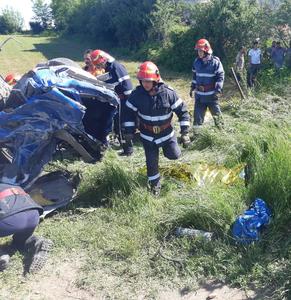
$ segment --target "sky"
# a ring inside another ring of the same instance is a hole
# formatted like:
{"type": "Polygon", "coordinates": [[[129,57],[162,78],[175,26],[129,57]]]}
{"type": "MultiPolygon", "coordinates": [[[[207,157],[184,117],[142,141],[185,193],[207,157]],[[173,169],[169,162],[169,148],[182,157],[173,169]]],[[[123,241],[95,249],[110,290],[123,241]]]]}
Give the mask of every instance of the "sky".
{"type": "MultiPolygon", "coordinates": [[[[30,21],[33,15],[32,9],[32,5],[31,0],[0,0],[0,11],[4,8],[8,6],[13,8],[14,10],[18,10],[24,19],[24,29],[30,29],[29,25],[29,21],[30,21]]],[[[45,1],[48,2],[50,1],[45,1]]]]}

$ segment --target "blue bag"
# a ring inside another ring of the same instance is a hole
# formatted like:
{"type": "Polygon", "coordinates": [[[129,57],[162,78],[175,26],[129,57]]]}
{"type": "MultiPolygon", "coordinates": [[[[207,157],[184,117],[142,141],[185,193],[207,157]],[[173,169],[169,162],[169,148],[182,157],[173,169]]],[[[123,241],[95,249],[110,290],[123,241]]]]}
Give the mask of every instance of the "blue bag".
{"type": "Polygon", "coordinates": [[[258,241],[260,237],[260,233],[264,226],[270,224],[271,211],[263,200],[257,197],[254,202],[250,205],[249,209],[245,210],[244,214],[237,217],[237,218],[233,225],[232,229],[232,233],[237,242],[246,244],[250,243],[254,241],[258,241]]]}

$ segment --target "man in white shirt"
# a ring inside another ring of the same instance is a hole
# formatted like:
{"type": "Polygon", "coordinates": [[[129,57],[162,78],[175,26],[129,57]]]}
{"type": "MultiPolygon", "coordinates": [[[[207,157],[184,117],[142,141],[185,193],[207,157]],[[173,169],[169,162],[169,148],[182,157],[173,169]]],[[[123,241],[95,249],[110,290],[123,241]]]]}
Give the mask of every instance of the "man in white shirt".
{"type": "Polygon", "coordinates": [[[248,80],[248,85],[251,89],[254,85],[255,79],[260,68],[262,58],[262,54],[260,49],[258,47],[258,41],[254,41],[253,46],[253,48],[249,50],[248,54],[249,60],[248,80]]]}

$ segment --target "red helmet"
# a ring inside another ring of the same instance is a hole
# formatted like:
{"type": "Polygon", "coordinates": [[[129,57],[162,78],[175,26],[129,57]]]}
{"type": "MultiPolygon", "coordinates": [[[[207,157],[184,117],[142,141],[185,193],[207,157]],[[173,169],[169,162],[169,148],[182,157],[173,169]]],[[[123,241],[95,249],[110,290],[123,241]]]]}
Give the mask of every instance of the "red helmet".
{"type": "Polygon", "coordinates": [[[138,70],[137,77],[138,80],[151,81],[159,82],[161,79],[158,67],[153,63],[151,61],[147,61],[143,63],[140,66],[138,70]]]}
{"type": "Polygon", "coordinates": [[[107,53],[101,50],[98,49],[91,52],[91,59],[94,65],[106,64],[104,63],[108,62],[111,62],[115,59],[107,53]]]}
{"type": "Polygon", "coordinates": [[[5,78],[6,79],[4,79],[7,84],[12,85],[16,84],[17,80],[16,82],[15,75],[13,73],[9,73],[5,78]]]}
{"type": "Polygon", "coordinates": [[[213,52],[209,42],[205,39],[199,39],[196,44],[195,46],[195,50],[198,50],[199,49],[204,51],[209,54],[212,54],[213,52]]]}

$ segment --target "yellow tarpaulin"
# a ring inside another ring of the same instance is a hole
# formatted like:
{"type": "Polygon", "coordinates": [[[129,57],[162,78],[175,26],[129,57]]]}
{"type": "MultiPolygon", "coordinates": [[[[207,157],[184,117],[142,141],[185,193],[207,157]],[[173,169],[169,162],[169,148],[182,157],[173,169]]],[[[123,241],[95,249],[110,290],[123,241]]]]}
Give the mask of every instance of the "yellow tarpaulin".
{"type": "MultiPolygon", "coordinates": [[[[240,164],[235,167],[231,169],[221,166],[213,164],[212,165],[204,163],[193,165],[188,164],[184,163],[175,163],[167,166],[161,166],[160,171],[161,175],[183,181],[189,183],[196,181],[199,186],[203,186],[207,184],[221,182],[228,185],[234,183],[238,179],[240,174],[244,168],[244,164],[240,164]]],[[[140,169],[140,173],[146,174],[146,167],[140,169]]]]}

